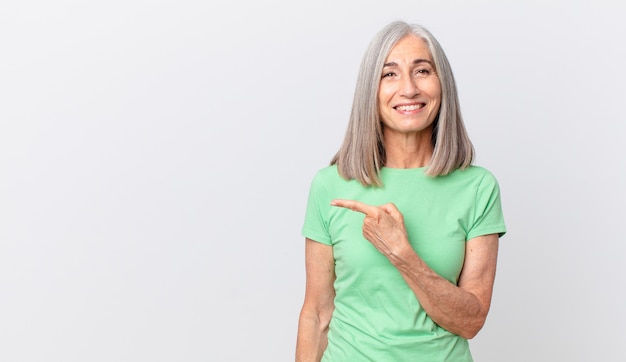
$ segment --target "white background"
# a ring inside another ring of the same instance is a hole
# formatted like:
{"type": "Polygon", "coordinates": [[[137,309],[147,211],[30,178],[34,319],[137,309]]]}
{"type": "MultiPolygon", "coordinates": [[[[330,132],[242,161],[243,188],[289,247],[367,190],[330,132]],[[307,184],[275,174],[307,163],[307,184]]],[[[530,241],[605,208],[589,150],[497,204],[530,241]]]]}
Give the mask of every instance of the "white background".
{"type": "Polygon", "coordinates": [[[445,48],[456,76],[466,125],[477,150],[477,163],[491,170],[500,182],[508,233],[502,240],[492,309],[483,331],[470,342],[476,361],[621,361],[626,333],[624,273],[625,166],[625,7],[622,2],[468,1],[266,1],[123,1],[91,2],[61,1],[17,1],[0,5],[0,361],[293,361],[298,314],[304,293],[304,243],[300,233],[309,183],[315,172],[326,165],[343,139],[361,55],[376,32],[393,19],[419,23],[430,29],[445,48]]]}

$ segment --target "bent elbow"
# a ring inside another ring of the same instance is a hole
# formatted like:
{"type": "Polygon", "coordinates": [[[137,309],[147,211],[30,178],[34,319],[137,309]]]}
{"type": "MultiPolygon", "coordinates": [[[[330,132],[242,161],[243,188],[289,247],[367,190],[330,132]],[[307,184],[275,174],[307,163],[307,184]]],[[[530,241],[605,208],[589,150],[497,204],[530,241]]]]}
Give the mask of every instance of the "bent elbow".
{"type": "Polygon", "coordinates": [[[469,340],[474,338],[484,326],[486,319],[487,318],[482,317],[470,323],[465,324],[465,326],[459,330],[457,334],[461,337],[469,340]]]}
{"type": "Polygon", "coordinates": [[[465,331],[464,331],[458,335],[463,338],[468,340],[472,339],[477,335],[480,330],[480,328],[476,329],[473,329],[465,331]]]}

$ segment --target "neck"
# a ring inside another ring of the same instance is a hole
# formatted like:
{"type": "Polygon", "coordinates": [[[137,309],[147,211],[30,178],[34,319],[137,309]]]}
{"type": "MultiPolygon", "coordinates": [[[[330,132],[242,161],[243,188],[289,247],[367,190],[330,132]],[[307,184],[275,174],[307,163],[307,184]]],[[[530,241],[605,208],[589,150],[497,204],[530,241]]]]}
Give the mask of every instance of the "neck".
{"type": "Polygon", "coordinates": [[[385,167],[394,168],[417,168],[426,166],[430,163],[434,150],[431,139],[431,132],[424,132],[417,135],[384,135],[385,147],[385,152],[386,156],[385,167]]]}

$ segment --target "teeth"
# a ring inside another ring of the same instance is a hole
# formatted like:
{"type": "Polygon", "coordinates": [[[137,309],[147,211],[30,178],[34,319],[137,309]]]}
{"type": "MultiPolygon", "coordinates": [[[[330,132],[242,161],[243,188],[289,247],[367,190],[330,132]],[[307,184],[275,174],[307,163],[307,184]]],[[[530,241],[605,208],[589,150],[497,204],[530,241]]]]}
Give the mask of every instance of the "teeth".
{"type": "Polygon", "coordinates": [[[424,105],[420,104],[417,104],[413,105],[406,105],[398,106],[395,108],[401,111],[409,111],[416,110],[420,108],[424,105]]]}

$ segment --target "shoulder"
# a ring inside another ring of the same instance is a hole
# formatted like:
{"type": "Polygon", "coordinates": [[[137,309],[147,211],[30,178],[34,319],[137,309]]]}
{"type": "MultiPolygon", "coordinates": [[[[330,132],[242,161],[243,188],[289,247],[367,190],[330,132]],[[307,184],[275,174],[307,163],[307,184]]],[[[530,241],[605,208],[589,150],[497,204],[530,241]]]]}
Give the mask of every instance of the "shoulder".
{"type": "Polygon", "coordinates": [[[320,169],[316,172],[313,178],[313,184],[323,184],[334,183],[342,179],[338,172],[337,165],[331,165],[320,169]]]}
{"type": "Polygon", "coordinates": [[[480,166],[472,165],[464,169],[458,169],[451,173],[451,176],[460,178],[476,180],[483,182],[492,183],[496,183],[497,185],[497,180],[493,173],[487,169],[480,166]]]}
{"type": "Polygon", "coordinates": [[[326,194],[328,190],[333,188],[333,185],[337,183],[336,179],[340,178],[338,174],[336,166],[332,165],[317,170],[315,174],[314,174],[310,183],[310,194],[319,194],[321,193],[326,194]]]}
{"type": "Polygon", "coordinates": [[[317,177],[324,177],[328,178],[329,177],[334,177],[339,175],[338,172],[337,165],[330,165],[322,168],[317,171],[316,176],[317,177]]]}
{"type": "Polygon", "coordinates": [[[475,165],[470,165],[470,166],[464,169],[459,169],[454,172],[461,172],[470,175],[485,177],[486,176],[490,177],[494,177],[492,172],[490,171],[486,168],[481,166],[475,165]]]}
{"type": "Polygon", "coordinates": [[[463,169],[458,169],[447,175],[442,177],[441,184],[447,185],[452,188],[458,191],[482,193],[483,192],[492,192],[489,190],[498,190],[499,186],[498,182],[494,174],[484,167],[473,165],[463,169]]]}

